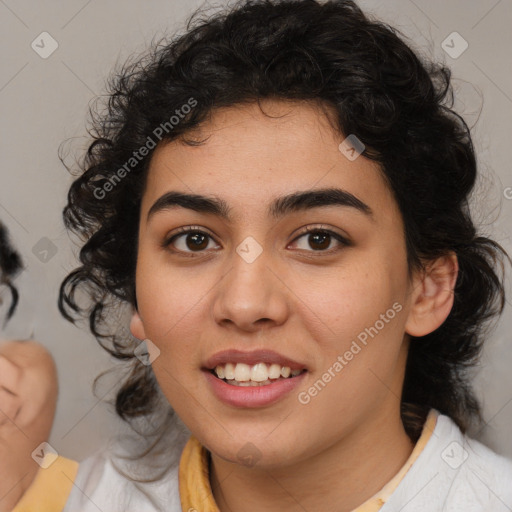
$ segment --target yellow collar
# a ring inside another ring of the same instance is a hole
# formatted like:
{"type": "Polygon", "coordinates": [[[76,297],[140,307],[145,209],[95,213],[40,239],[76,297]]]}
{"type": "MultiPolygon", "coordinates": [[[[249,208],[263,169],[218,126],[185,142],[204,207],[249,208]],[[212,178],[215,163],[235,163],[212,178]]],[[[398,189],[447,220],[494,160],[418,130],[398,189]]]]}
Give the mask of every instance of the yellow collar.
{"type": "MultiPolygon", "coordinates": [[[[179,488],[182,511],[199,510],[203,512],[220,512],[213,496],[209,479],[209,471],[208,466],[209,454],[205,447],[192,435],[187,442],[181,455],[179,467],[179,488]]],[[[409,458],[397,474],[377,493],[352,512],[377,512],[389,498],[418,457],[430,438],[437,422],[438,411],[431,408],[421,434],[409,458]]]]}
{"type": "Polygon", "coordinates": [[[41,468],[38,471],[32,483],[15,507],[11,512],[58,512],[63,510],[72,488],[78,469],[78,462],[59,456],[50,466],[45,469],[41,468]]]}

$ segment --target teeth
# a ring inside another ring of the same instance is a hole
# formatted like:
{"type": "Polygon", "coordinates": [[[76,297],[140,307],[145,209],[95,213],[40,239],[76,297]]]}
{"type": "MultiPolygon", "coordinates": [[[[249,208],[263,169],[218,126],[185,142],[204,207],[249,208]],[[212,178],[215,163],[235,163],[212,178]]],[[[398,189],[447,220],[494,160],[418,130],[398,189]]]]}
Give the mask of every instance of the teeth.
{"type": "Polygon", "coordinates": [[[243,385],[254,385],[250,383],[268,383],[272,380],[297,376],[303,371],[301,370],[292,370],[288,367],[275,364],[268,365],[262,362],[251,366],[244,363],[227,363],[224,365],[218,365],[214,371],[219,378],[246,384],[243,385]]]}
{"type": "MultiPolygon", "coordinates": [[[[221,377],[218,373],[216,374],[221,378],[225,378],[229,380],[233,380],[235,377],[234,371],[235,367],[236,366],[232,363],[227,363],[224,367],[224,377],[221,377]]],[[[222,366],[217,366],[215,370],[216,372],[220,368],[222,372],[222,366]]]]}
{"type": "Polygon", "coordinates": [[[251,367],[250,374],[250,380],[256,382],[262,382],[268,379],[269,372],[266,363],[259,363],[251,367]]]}
{"type": "Polygon", "coordinates": [[[235,367],[234,376],[235,380],[239,381],[240,382],[245,382],[251,380],[251,368],[249,365],[242,363],[237,363],[235,367]]]}
{"type": "Polygon", "coordinates": [[[235,380],[231,380],[233,381],[229,381],[229,384],[241,387],[256,387],[271,384],[271,380],[267,380],[263,382],[255,382],[251,381],[245,382],[239,382],[235,380]]]}
{"type": "Polygon", "coordinates": [[[215,370],[216,373],[219,378],[224,379],[225,377],[225,371],[223,367],[221,366],[217,366],[215,370]]]}
{"type": "Polygon", "coordinates": [[[277,364],[271,364],[268,373],[269,379],[276,379],[280,377],[281,373],[281,366],[277,364]]]}

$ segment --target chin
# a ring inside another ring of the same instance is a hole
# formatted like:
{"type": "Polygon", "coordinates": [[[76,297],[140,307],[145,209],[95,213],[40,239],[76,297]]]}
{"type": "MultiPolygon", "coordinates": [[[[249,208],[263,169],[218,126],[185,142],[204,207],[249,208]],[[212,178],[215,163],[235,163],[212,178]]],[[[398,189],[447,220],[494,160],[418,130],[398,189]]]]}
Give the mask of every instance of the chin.
{"type": "Polygon", "coordinates": [[[267,470],[278,468],[291,463],[290,454],[297,455],[297,444],[294,438],[287,435],[286,439],[275,437],[270,438],[263,436],[249,435],[243,436],[235,435],[232,437],[228,435],[221,441],[217,440],[211,443],[209,439],[205,439],[205,445],[209,451],[219,458],[227,462],[250,468],[255,467],[267,470]]]}

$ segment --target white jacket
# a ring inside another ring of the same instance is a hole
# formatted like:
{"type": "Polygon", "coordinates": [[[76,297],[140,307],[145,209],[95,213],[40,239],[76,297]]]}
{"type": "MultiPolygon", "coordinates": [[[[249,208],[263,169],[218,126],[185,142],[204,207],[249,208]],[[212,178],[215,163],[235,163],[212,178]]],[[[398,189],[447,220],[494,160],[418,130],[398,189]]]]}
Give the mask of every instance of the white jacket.
{"type": "MultiPolygon", "coordinates": [[[[379,512],[512,512],[512,461],[496,454],[481,443],[465,436],[449,417],[439,414],[434,431],[419,456],[379,512]]],[[[64,512],[95,512],[99,510],[111,512],[181,512],[178,482],[179,457],[166,477],[157,483],[136,484],[121,476],[114,468],[108,454],[97,453],[80,464],[75,484],[67,503],[64,512]]],[[[187,439],[183,437],[176,442],[176,453],[181,453],[187,439]]]]}

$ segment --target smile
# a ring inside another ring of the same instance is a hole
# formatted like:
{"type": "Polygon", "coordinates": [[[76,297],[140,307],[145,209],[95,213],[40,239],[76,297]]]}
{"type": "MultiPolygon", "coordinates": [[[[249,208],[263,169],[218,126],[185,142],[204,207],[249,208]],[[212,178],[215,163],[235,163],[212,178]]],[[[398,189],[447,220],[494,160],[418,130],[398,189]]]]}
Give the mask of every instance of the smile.
{"type": "Polygon", "coordinates": [[[292,376],[291,371],[288,377],[279,376],[276,380],[268,378],[263,381],[251,381],[253,380],[239,381],[232,379],[221,378],[212,370],[202,370],[205,376],[208,384],[214,395],[222,402],[228,405],[240,408],[250,408],[261,407],[271,405],[281,400],[300,384],[307,374],[307,370],[295,370],[298,374],[292,376]]]}
{"type": "Polygon", "coordinates": [[[212,371],[218,378],[223,380],[229,384],[237,386],[255,386],[268,385],[275,381],[294,377],[306,370],[302,369],[296,369],[292,370],[290,367],[277,364],[269,364],[260,362],[253,365],[249,365],[244,363],[229,363],[217,365],[212,371]]]}

